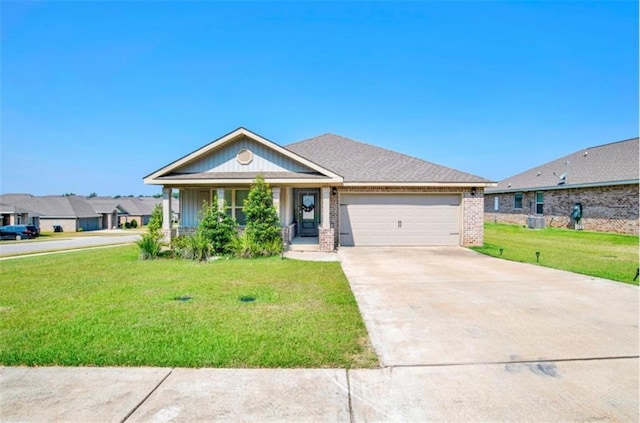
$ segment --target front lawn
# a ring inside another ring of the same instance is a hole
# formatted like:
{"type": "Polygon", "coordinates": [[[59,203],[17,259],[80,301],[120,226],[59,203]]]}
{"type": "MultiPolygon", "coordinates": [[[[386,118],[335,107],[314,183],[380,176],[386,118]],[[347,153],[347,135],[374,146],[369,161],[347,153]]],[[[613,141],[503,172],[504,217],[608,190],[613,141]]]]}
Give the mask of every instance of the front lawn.
{"type": "Polygon", "coordinates": [[[492,256],[521,262],[536,263],[536,251],[540,252],[539,264],[543,266],[624,282],[638,285],[638,280],[632,281],[638,268],[638,236],[607,233],[587,232],[555,228],[535,230],[513,225],[485,223],[485,243],[483,247],[472,248],[477,251],[492,256]]]}
{"type": "Polygon", "coordinates": [[[224,259],[204,264],[185,260],[140,261],[136,245],[114,248],[8,260],[0,263],[0,365],[223,367],[375,367],[377,362],[355,300],[339,263],[305,262],[275,258],[250,260],[224,259]],[[240,301],[251,296],[255,301],[240,301]]]}

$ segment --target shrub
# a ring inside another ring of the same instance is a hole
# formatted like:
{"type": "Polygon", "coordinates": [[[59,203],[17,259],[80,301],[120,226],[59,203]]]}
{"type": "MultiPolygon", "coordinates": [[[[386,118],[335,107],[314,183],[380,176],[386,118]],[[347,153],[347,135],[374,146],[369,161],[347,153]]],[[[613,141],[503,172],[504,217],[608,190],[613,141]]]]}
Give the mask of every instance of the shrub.
{"type": "Polygon", "coordinates": [[[142,260],[153,259],[159,257],[161,251],[162,243],[162,236],[158,233],[146,233],[142,235],[142,239],[137,242],[137,244],[140,250],[140,257],[142,260]]]}
{"type": "Polygon", "coordinates": [[[210,204],[205,201],[200,215],[200,221],[197,232],[210,241],[212,248],[212,253],[217,254],[225,254],[229,253],[229,243],[233,240],[237,233],[237,225],[234,219],[226,214],[223,209],[219,210],[215,204],[210,204]]]}
{"type": "Polygon", "coordinates": [[[228,247],[236,257],[243,258],[251,258],[276,255],[281,253],[283,248],[281,239],[275,239],[269,242],[264,242],[262,243],[258,242],[247,233],[247,231],[245,231],[233,238],[228,247]]]}
{"type": "MultiPolygon", "coordinates": [[[[153,211],[148,227],[148,232],[142,235],[141,241],[136,242],[141,252],[140,257],[142,260],[153,259],[159,257],[163,243],[162,244],[163,235],[161,231],[162,225],[162,207],[156,206],[153,211]]],[[[128,228],[130,224],[127,222],[121,226],[128,228]]],[[[134,218],[131,223],[135,223],[137,228],[137,222],[134,218]]]]}
{"type": "Polygon", "coordinates": [[[130,223],[130,228],[137,228],[138,226],[137,220],[135,219],[133,219],[130,223]]]}
{"type": "Polygon", "coordinates": [[[153,210],[147,226],[150,232],[153,231],[159,231],[162,229],[163,221],[163,211],[161,205],[157,204],[153,210]]]}
{"type": "Polygon", "coordinates": [[[182,246],[177,249],[176,252],[180,257],[187,259],[202,261],[206,260],[212,253],[213,249],[211,242],[201,232],[197,232],[194,234],[189,236],[185,236],[183,242],[182,246]]]}
{"type": "Polygon", "coordinates": [[[258,253],[258,247],[256,242],[250,237],[248,235],[246,231],[233,238],[228,247],[233,253],[236,257],[243,258],[248,258],[255,257],[258,253]]]}
{"type": "Polygon", "coordinates": [[[82,232],[85,230],[81,227],[80,226],[77,230],[77,232],[82,232]]]}
{"type": "Polygon", "coordinates": [[[258,175],[251,187],[248,197],[245,201],[243,209],[247,222],[245,230],[247,236],[260,246],[259,250],[265,255],[271,255],[270,252],[277,243],[281,245],[282,238],[278,215],[273,204],[271,189],[262,176],[258,175]]]}

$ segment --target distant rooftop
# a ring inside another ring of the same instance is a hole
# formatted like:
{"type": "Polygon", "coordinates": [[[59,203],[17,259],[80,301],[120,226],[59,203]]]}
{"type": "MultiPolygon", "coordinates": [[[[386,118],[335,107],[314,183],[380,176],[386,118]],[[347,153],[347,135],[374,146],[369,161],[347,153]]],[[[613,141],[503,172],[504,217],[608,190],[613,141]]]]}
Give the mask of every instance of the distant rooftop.
{"type": "Polygon", "coordinates": [[[611,185],[627,183],[638,183],[640,178],[639,147],[639,138],[630,139],[592,147],[585,148],[547,163],[537,166],[515,175],[501,180],[496,187],[486,189],[487,193],[495,192],[560,188],[565,187],[611,185]]]}

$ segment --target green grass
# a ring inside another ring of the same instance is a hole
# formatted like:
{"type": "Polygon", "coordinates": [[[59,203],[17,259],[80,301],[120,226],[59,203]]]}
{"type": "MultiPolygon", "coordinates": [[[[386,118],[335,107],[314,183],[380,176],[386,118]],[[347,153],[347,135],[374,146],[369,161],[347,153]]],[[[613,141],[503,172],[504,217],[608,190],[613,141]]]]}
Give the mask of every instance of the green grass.
{"type": "Polygon", "coordinates": [[[614,280],[638,285],[638,280],[632,281],[638,268],[638,236],[607,233],[587,232],[553,228],[534,230],[513,225],[485,223],[485,243],[483,247],[472,248],[481,253],[510,260],[529,263],[536,263],[536,251],[540,251],[539,264],[544,266],[614,280]],[[500,256],[500,248],[504,250],[500,256]]]}
{"type": "Polygon", "coordinates": [[[377,359],[369,343],[367,333],[354,298],[339,263],[304,262],[277,258],[249,260],[220,260],[203,264],[184,260],[139,261],[137,246],[124,247],[9,260],[0,263],[0,365],[231,367],[337,367],[377,367],[377,359]],[[244,303],[238,300],[243,296],[255,296],[256,302],[244,303]],[[176,301],[181,296],[192,296],[190,301],[176,301]]]}

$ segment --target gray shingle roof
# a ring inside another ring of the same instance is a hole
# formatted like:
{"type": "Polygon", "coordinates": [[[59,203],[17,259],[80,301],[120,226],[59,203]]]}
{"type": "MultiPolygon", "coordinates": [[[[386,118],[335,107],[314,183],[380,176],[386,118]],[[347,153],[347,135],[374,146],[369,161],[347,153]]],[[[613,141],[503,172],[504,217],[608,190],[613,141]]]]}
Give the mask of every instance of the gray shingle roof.
{"type": "Polygon", "coordinates": [[[289,150],[343,177],[346,183],[426,183],[430,182],[445,183],[487,183],[491,181],[477,176],[399,153],[349,139],[338,135],[329,133],[285,146],[289,150]]]}
{"type": "Polygon", "coordinates": [[[506,191],[531,190],[581,186],[592,186],[617,184],[626,182],[637,183],[639,179],[639,138],[635,138],[583,149],[566,156],[527,170],[523,172],[500,181],[496,187],[487,189],[486,193],[506,191]],[[566,177],[563,182],[562,176],[566,177]]]}
{"type": "Polygon", "coordinates": [[[2,194],[0,198],[2,202],[23,208],[43,217],[73,217],[77,218],[90,217],[100,216],[87,201],[83,196],[44,196],[38,197],[28,194],[2,194]]]}
{"type": "Polygon", "coordinates": [[[27,213],[32,215],[36,214],[35,213],[20,207],[13,205],[2,203],[0,203],[0,213],[5,214],[22,214],[27,213]]]}

